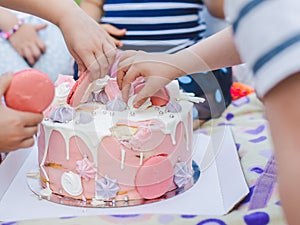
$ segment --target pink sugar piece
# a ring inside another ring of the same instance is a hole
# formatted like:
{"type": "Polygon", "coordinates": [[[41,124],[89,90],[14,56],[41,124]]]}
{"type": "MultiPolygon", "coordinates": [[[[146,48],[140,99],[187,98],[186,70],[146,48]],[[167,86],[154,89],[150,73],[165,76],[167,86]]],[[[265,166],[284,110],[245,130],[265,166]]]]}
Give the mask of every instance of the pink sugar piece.
{"type": "Polygon", "coordinates": [[[109,100],[111,101],[115,99],[116,97],[120,97],[121,99],[121,92],[119,88],[116,80],[108,80],[107,85],[105,87],[105,92],[108,97],[109,100]]]}
{"type": "Polygon", "coordinates": [[[158,154],[160,155],[153,156],[145,160],[142,165],[138,170],[135,179],[135,184],[137,192],[145,199],[152,199],[157,198],[165,194],[169,190],[173,183],[174,172],[173,167],[171,163],[168,158],[168,154],[158,154]]]}
{"type": "Polygon", "coordinates": [[[25,111],[25,112],[42,113],[52,102],[54,97],[55,91],[54,85],[49,76],[46,74],[38,70],[29,68],[15,73],[7,91],[4,96],[5,100],[7,106],[16,110],[25,111]]]}

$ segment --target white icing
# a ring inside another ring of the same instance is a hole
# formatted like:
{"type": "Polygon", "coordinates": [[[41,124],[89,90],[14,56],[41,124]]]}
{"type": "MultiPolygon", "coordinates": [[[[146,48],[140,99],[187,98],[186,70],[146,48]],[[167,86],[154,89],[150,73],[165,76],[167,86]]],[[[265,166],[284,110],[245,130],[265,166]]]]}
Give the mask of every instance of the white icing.
{"type": "Polygon", "coordinates": [[[139,165],[141,166],[143,163],[144,153],[142,152],[140,152],[140,160],[139,165]]]}
{"type": "Polygon", "coordinates": [[[57,105],[64,104],[66,102],[68,95],[70,91],[70,87],[68,82],[64,82],[60,84],[61,85],[56,86],[55,91],[55,97],[54,104],[59,104],[57,105]]]}
{"type": "Polygon", "coordinates": [[[83,190],[82,186],[81,177],[77,174],[74,173],[70,171],[68,172],[64,172],[61,178],[61,184],[65,191],[69,194],[73,196],[79,196],[82,192],[83,190]]]}
{"type": "Polygon", "coordinates": [[[47,187],[43,189],[40,191],[40,195],[44,197],[48,197],[52,195],[52,191],[47,185],[47,187]]]}
{"type": "Polygon", "coordinates": [[[126,151],[123,149],[121,149],[121,170],[124,170],[124,166],[125,162],[126,151]]]}
{"type": "Polygon", "coordinates": [[[133,102],[136,96],[137,95],[134,95],[129,98],[127,103],[130,110],[133,111],[143,111],[150,107],[151,105],[152,107],[152,104],[149,97],[139,108],[135,108],[133,105],[133,102]]]}
{"type": "MultiPolygon", "coordinates": [[[[43,126],[45,135],[45,145],[44,154],[42,160],[40,164],[40,168],[42,171],[47,181],[49,181],[49,178],[44,167],[45,161],[48,153],[48,149],[50,137],[53,130],[52,131],[51,127],[45,126],[43,126]]],[[[47,184],[48,186],[48,183],[47,184]]]]}

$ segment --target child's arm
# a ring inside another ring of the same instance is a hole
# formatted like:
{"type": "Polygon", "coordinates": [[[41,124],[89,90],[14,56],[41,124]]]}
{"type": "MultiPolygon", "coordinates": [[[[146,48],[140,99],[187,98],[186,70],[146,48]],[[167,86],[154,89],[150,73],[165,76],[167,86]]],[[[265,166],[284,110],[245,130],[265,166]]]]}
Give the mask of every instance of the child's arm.
{"type": "Polygon", "coordinates": [[[9,31],[15,25],[18,23],[18,19],[15,15],[4,8],[2,7],[0,7],[0,29],[3,31],[9,31]]]}
{"type": "Polygon", "coordinates": [[[224,0],[206,0],[204,1],[208,11],[211,15],[217,18],[224,19],[225,17],[223,7],[224,0]]]}
{"type": "Polygon", "coordinates": [[[142,52],[129,51],[124,53],[121,58],[119,65],[119,69],[117,79],[119,86],[122,90],[124,100],[128,100],[128,94],[130,89],[130,85],[138,76],[143,76],[147,79],[145,87],[140,91],[135,100],[135,107],[139,107],[144,101],[158,90],[174,79],[184,75],[208,71],[233,65],[240,64],[241,60],[234,44],[232,35],[231,28],[226,28],[218,33],[200,42],[195,45],[174,54],[154,54],[142,52]]]}
{"type": "Polygon", "coordinates": [[[24,1],[14,0],[0,0],[0,5],[17,10],[37,15],[55,24],[61,29],[70,52],[78,63],[79,70],[82,72],[88,69],[92,74],[92,79],[96,79],[105,76],[108,72],[110,66],[114,61],[116,53],[116,47],[112,38],[99,26],[97,22],[92,19],[76,4],[74,0],[48,0],[46,5],[44,1],[36,0],[28,0],[24,1]]]}
{"type": "MultiPolygon", "coordinates": [[[[86,13],[90,16],[98,23],[100,23],[102,16],[103,18],[104,12],[103,10],[104,0],[82,0],[80,6],[86,13]]],[[[119,29],[116,27],[110,24],[100,24],[105,31],[112,37],[114,41],[116,46],[120,47],[123,45],[121,41],[117,38],[119,37],[123,37],[126,33],[126,29],[119,29]]]]}
{"type": "Polygon", "coordinates": [[[34,24],[26,23],[18,18],[14,13],[4,8],[0,7],[0,29],[2,30],[1,34],[12,46],[18,53],[22,58],[24,58],[29,65],[32,66],[38,61],[41,56],[46,50],[46,46],[42,39],[38,36],[38,31],[45,29],[48,25],[46,23],[39,25],[34,24]]]}
{"type": "Polygon", "coordinates": [[[82,0],[80,4],[80,6],[88,15],[92,17],[95,21],[100,22],[100,20],[103,15],[103,10],[104,0],[82,0]]]}
{"type": "Polygon", "coordinates": [[[287,217],[289,224],[299,224],[300,218],[298,205],[300,200],[299,190],[300,184],[300,153],[299,148],[300,144],[300,140],[299,136],[300,132],[300,124],[299,120],[300,110],[300,106],[297,101],[300,96],[300,72],[292,75],[281,82],[273,88],[264,96],[263,101],[265,106],[266,114],[269,124],[274,145],[275,155],[276,159],[281,203],[282,203],[285,214],[287,217]]]}

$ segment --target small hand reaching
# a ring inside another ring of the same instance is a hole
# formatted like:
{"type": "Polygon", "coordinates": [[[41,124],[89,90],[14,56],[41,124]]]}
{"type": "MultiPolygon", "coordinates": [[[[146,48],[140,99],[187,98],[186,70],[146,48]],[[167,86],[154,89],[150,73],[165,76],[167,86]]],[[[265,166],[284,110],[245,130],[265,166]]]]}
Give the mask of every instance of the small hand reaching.
{"type": "Polygon", "coordinates": [[[117,80],[119,87],[122,90],[123,100],[128,101],[131,84],[138,77],[142,76],[146,79],[145,85],[141,91],[139,92],[134,100],[134,107],[138,108],[150,97],[156,92],[163,87],[176,78],[186,73],[178,66],[177,60],[178,60],[176,55],[148,53],[141,51],[124,51],[122,54],[118,65],[117,80]]]}

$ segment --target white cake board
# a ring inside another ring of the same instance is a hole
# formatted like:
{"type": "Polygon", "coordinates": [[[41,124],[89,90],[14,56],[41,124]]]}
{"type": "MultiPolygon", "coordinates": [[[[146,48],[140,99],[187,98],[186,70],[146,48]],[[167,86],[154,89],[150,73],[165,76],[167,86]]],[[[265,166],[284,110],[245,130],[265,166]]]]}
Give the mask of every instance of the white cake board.
{"type": "Polygon", "coordinates": [[[37,148],[35,147],[25,150],[20,150],[10,154],[9,156],[0,167],[1,186],[0,191],[0,221],[13,221],[43,218],[76,216],[124,214],[181,214],[204,215],[223,215],[227,213],[240,201],[248,194],[249,189],[245,181],[234,141],[229,127],[224,127],[214,133],[211,137],[202,134],[196,133],[194,137],[194,160],[199,166],[203,170],[198,181],[192,188],[181,194],[169,199],[154,203],[138,206],[115,208],[84,208],[61,205],[45,200],[39,200],[37,196],[31,191],[27,185],[26,173],[34,169],[38,168],[37,157],[37,148]],[[26,159],[29,151],[30,154],[26,159]]]}

